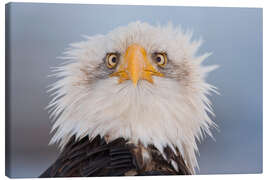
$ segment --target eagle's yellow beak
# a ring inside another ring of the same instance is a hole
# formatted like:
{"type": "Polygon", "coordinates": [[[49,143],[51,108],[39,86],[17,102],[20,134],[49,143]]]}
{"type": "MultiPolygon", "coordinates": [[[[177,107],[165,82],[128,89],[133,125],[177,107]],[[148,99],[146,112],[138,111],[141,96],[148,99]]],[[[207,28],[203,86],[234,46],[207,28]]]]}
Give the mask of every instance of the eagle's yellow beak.
{"type": "Polygon", "coordinates": [[[119,83],[121,83],[126,80],[132,80],[133,83],[135,87],[136,87],[139,80],[146,80],[151,83],[153,83],[152,75],[159,76],[163,76],[163,74],[157,71],[151,64],[147,57],[147,54],[145,49],[141,46],[137,44],[131,44],[126,50],[123,61],[119,66],[118,71],[110,75],[113,76],[119,76],[119,83]]]}

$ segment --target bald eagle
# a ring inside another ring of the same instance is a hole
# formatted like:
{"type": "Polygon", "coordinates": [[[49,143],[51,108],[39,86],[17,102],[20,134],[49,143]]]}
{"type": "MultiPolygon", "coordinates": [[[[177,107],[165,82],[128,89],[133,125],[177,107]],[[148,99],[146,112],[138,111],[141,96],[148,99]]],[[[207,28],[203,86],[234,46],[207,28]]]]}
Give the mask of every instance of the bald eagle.
{"type": "Polygon", "coordinates": [[[52,130],[53,134],[50,144],[58,144],[60,151],[59,157],[40,177],[106,176],[143,175],[194,174],[197,167],[196,153],[198,152],[197,143],[207,134],[211,136],[210,127],[217,127],[208,115],[214,115],[208,96],[211,92],[216,92],[216,88],[205,81],[206,74],[218,66],[202,66],[201,62],[211,54],[207,53],[199,56],[194,55],[201,44],[202,40],[192,40],[192,34],[170,24],[163,26],[155,26],[140,22],[134,22],[125,26],[117,28],[105,35],[88,36],[85,41],[72,44],[62,58],[69,61],[54,69],[54,74],[58,79],[51,87],[50,91],[54,97],[48,106],[53,122],[52,130]]]}

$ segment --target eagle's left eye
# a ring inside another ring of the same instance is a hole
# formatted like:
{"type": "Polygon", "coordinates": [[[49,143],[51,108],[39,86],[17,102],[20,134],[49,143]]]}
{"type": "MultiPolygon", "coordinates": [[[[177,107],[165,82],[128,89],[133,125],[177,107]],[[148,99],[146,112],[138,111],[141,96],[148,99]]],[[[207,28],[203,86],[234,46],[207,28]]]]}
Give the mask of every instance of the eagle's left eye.
{"type": "Polygon", "coordinates": [[[154,58],[155,62],[161,67],[164,67],[167,63],[167,57],[165,53],[155,53],[154,58]]]}
{"type": "Polygon", "coordinates": [[[113,53],[111,53],[107,55],[106,59],[106,63],[107,67],[111,69],[116,67],[116,66],[118,62],[118,58],[117,54],[113,53]]]}

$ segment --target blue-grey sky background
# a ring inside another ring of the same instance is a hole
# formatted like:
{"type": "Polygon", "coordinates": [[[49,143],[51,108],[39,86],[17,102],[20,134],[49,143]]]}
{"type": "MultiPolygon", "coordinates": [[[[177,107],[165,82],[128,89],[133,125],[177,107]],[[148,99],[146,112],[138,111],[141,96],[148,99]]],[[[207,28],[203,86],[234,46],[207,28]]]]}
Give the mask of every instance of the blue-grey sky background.
{"type": "Polygon", "coordinates": [[[197,174],[244,173],[262,173],[262,9],[249,8],[175,7],[149,6],[121,6],[99,5],[53,4],[9,3],[10,43],[10,71],[10,98],[10,117],[9,121],[10,127],[9,143],[11,148],[9,154],[10,162],[9,171],[11,177],[36,177],[50,165],[57,158],[57,150],[55,146],[47,146],[50,138],[49,132],[51,125],[48,114],[44,109],[50,100],[46,87],[55,80],[47,77],[50,73],[50,67],[56,66],[64,61],[55,58],[67,48],[69,43],[77,42],[83,40],[82,35],[89,35],[104,34],[118,26],[127,24],[133,21],[143,21],[152,24],[166,24],[170,21],[176,26],[180,25],[185,29],[193,30],[195,39],[201,37],[205,40],[198,53],[213,52],[204,64],[219,64],[220,68],[208,75],[207,81],[219,88],[220,95],[213,94],[210,98],[216,115],[213,119],[219,127],[219,131],[212,129],[216,141],[208,137],[199,145],[200,155],[198,159],[200,170],[197,174]]]}

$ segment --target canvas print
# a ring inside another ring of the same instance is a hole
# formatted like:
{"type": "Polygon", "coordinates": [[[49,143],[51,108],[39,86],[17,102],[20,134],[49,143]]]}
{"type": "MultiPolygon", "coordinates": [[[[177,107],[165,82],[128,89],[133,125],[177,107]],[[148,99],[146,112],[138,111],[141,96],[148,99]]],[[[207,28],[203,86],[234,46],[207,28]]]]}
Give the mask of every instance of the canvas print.
{"type": "Polygon", "coordinates": [[[8,3],[6,9],[6,175],[13,178],[34,177],[80,177],[125,176],[188,175],[203,174],[262,173],[262,8],[237,8],[109,5],[72,4],[20,3],[8,3]]]}

